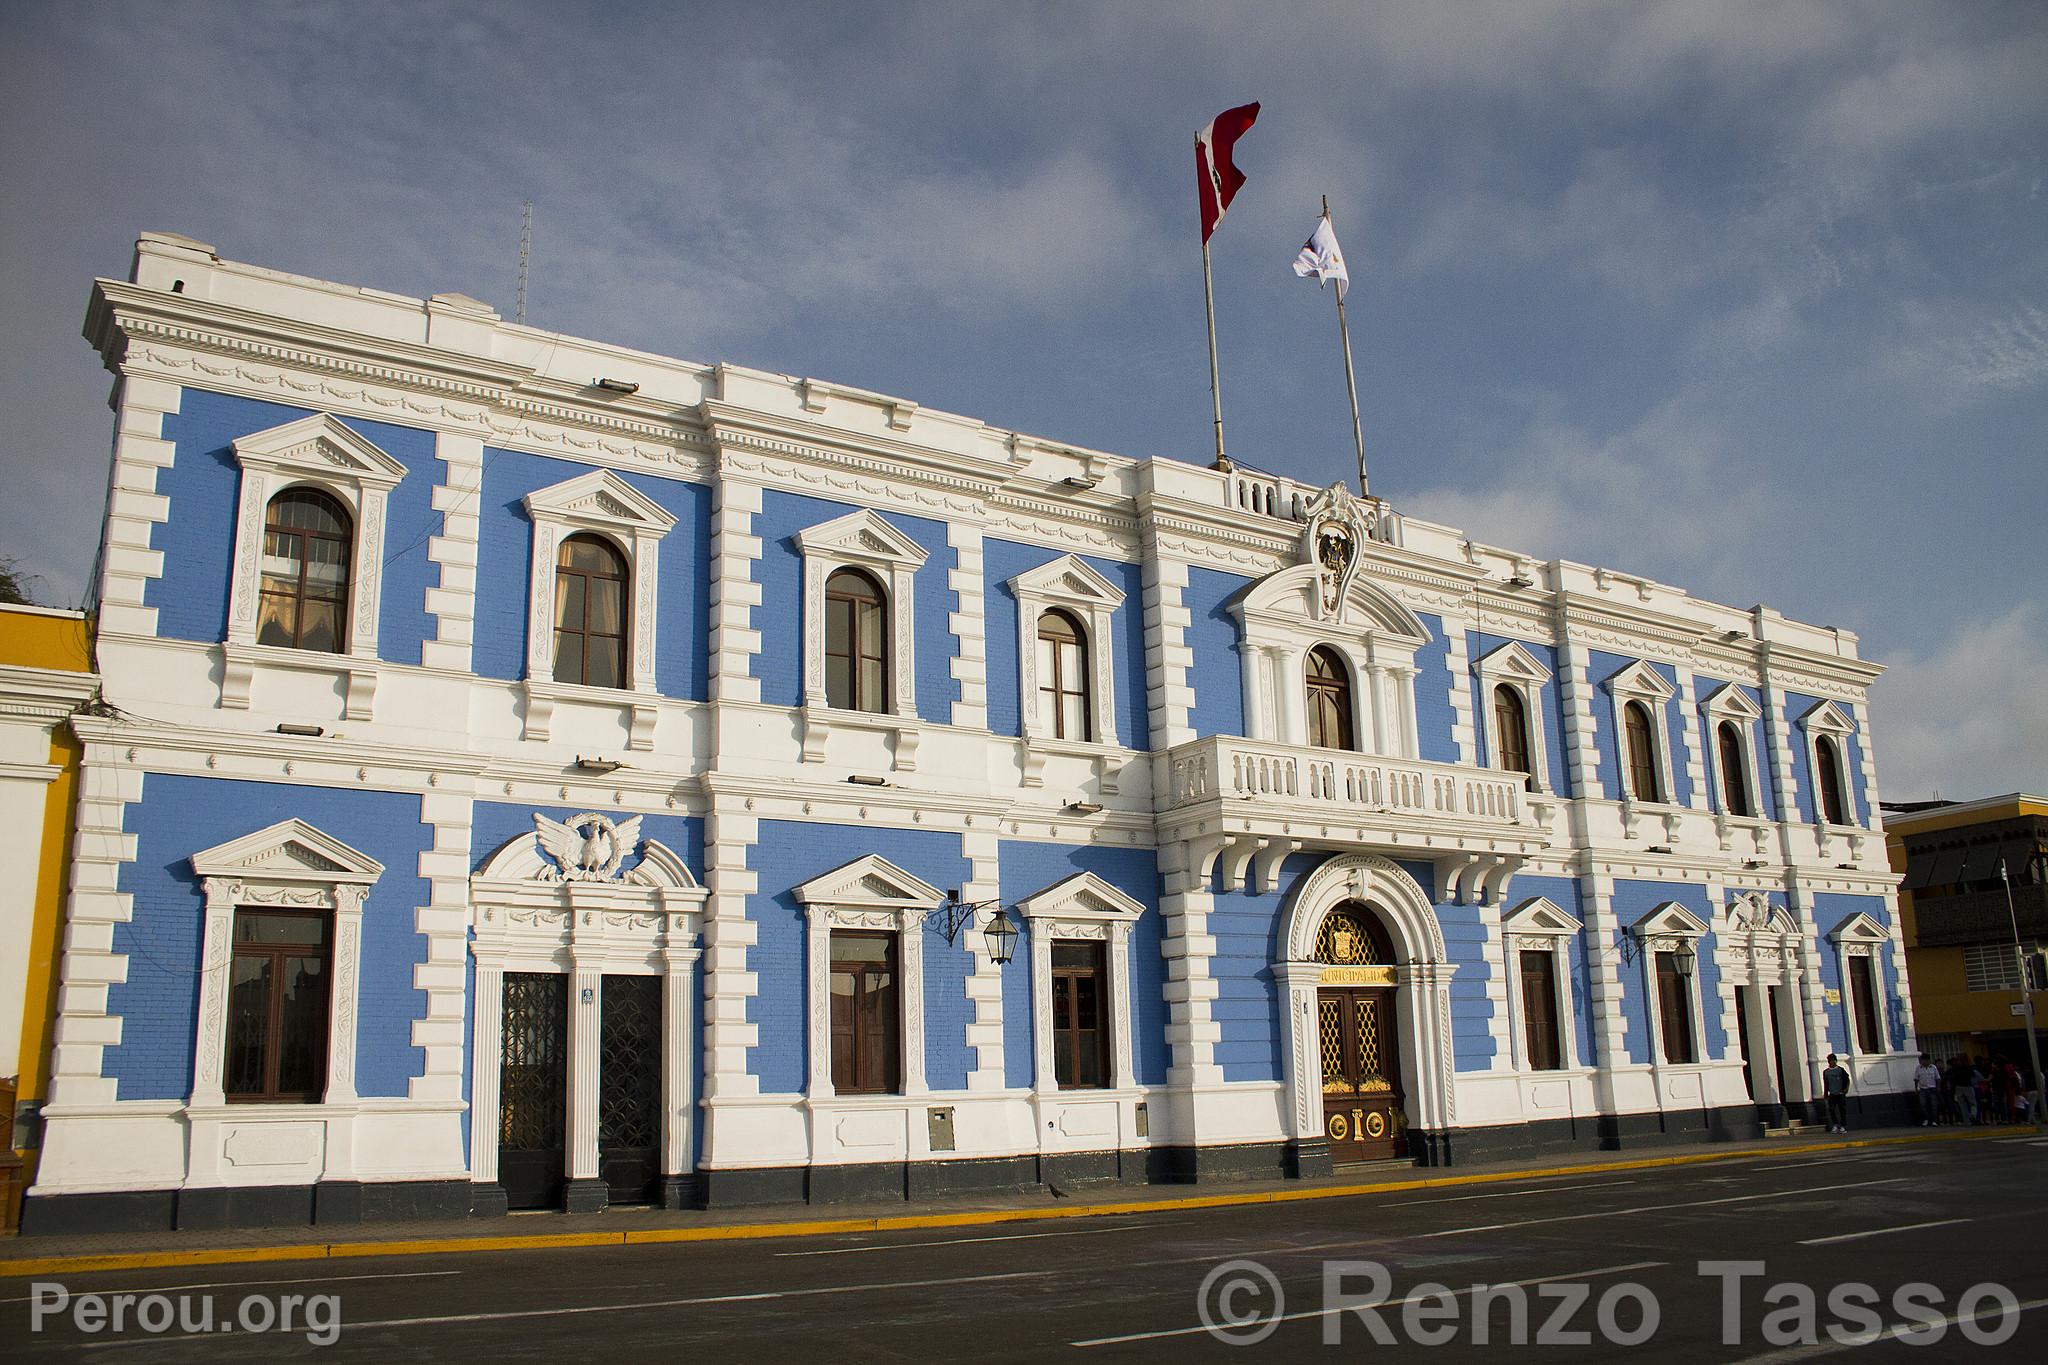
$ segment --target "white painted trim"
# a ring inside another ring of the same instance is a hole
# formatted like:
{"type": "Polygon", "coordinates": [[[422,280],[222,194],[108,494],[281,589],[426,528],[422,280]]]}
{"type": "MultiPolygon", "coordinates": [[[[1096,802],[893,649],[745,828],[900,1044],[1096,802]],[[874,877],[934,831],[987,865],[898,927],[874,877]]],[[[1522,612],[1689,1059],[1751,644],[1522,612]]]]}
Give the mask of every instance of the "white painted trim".
{"type": "Polygon", "coordinates": [[[558,547],[562,541],[578,533],[595,535],[620,553],[627,565],[631,638],[624,691],[654,693],[659,542],[676,525],[676,518],[612,471],[599,469],[526,495],[523,501],[531,526],[527,637],[526,680],[555,685],[554,608],[558,547]]]}
{"type": "Polygon", "coordinates": [[[1041,713],[1037,655],[1039,621],[1047,610],[1063,608],[1081,625],[1089,668],[1088,710],[1092,732],[1085,736],[1068,736],[1064,739],[1118,746],[1116,710],[1113,613],[1124,601],[1124,592],[1078,557],[1069,553],[1011,578],[1007,583],[1018,604],[1018,649],[1021,728],[1027,740],[1052,740],[1052,720],[1041,713]]]}
{"type": "MultiPolygon", "coordinates": [[[[330,414],[319,413],[235,439],[231,446],[241,470],[232,555],[226,643],[231,646],[256,647],[262,557],[268,506],[277,495],[296,487],[314,487],[342,502],[352,519],[351,572],[345,627],[346,649],[335,652],[363,662],[377,659],[387,496],[407,474],[407,468],[330,414]]],[[[223,680],[223,706],[248,706],[246,687],[239,692],[223,680]]]]}
{"type": "Polygon", "coordinates": [[[804,707],[822,716],[831,714],[825,684],[825,589],[832,572],[845,567],[863,568],[875,576],[884,592],[890,655],[889,714],[908,722],[916,720],[914,576],[929,557],[926,550],[871,509],[864,509],[799,531],[795,536],[804,564],[803,635],[804,707]]]}
{"type": "Polygon", "coordinates": [[[867,855],[796,887],[792,893],[806,916],[809,1071],[805,1095],[812,1101],[830,1099],[836,1094],[831,1080],[830,941],[834,929],[892,931],[898,938],[902,1097],[927,1095],[923,961],[923,922],[945,899],[944,893],[878,855],[867,855]]]}
{"type": "Polygon", "coordinates": [[[1646,662],[1632,661],[1606,679],[1602,686],[1607,690],[1616,752],[1617,778],[1624,802],[1652,806],[1669,806],[1675,802],[1675,790],[1668,732],[1667,704],[1678,695],[1676,688],[1646,662]],[[1625,713],[1629,701],[1642,701],[1651,718],[1651,744],[1662,791],[1650,797],[1633,790],[1625,713]]]}
{"type": "Polygon", "coordinates": [[[1051,945],[1056,939],[1104,942],[1110,994],[1104,1014],[1112,1030],[1111,1047],[1112,1067],[1106,1090],[1122,1090],[1135,1085],[1132,1036],[1135,1025],[1130,970],[1130,930],[1143,914],[1143,905],[1095,873],[1084,872],[1070,876],[1018,902],[1016,908],[1029,926],[1035,1089],[1042,1097],[1057,1094],[1085,1096],[1087,1091],[1062,1090],[1056,1079],[1053,1043],[1051,945]]]}
{"type": "Polygon", "coordinates": [[[1580,1069],[1571,986],[1573,978],[1569,949],[1583,929],[1581,921],[1544,896],[1528,898],[1501,920],[1501,932],[1505,959],[1507,990],[1503,1008],[1511,1024],[1509,1058],[1512,1070],[1551,1076],[1580,1069]],[[1553,1010],[1560,1036],[1560,1066],[1557,1071],[1534,1072],[1529,1054],[1520,959],[1522,951],[1545,951],[1552,955],[1553,1010]]]}
{"type": "Polygon", "coordinates": [[[1519,696],[1523,706],[1533,789],[1539,792],[1550,792],[1547,734],[1543,722],[1543,689],[1553,675],[1524,644],[1511,640],[1488,652],[1472,666],[1480,682],[1480,716],[1485,743],[1485,760],[1489,767],[1500,768],[1501,743],[1495,714],[1494,694],[1497,687],[1508,686],[1519,696]]]}

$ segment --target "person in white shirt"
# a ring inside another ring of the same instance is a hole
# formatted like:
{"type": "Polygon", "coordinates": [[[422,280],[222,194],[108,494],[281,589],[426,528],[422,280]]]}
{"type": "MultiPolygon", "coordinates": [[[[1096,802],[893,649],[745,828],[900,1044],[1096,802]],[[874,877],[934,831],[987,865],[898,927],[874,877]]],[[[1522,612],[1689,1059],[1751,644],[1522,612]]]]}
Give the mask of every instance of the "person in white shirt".
{"type": "Polygon", "coordinates": [[[1923,1051],[1919,1056],[1919,1063],[1915,1072],[1915,1083],[1919,1108],[1922,1118],[1922,1126],[1935,1126],[1939,1112],[1939,1091],[1941,1080],[1941,1071],[1932,1063],[1930,1054],[1923,1051]]]}

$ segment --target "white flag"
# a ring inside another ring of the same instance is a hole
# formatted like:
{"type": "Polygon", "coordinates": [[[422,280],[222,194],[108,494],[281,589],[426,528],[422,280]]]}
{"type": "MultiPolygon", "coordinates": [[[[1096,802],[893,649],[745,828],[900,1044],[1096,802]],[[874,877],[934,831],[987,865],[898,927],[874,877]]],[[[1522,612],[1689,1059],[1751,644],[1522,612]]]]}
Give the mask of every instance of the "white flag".
{"type": "Polygon", "coordinates": [[[1343,299],[1348,287],[1348,274],[1342,253],[1328,216],[1320,219],[1311,237],[1304,245],[1293,264],[1294,273],[1304,278],[1312,276],[1318,279],[1319,285],[1330,280],[1336,280],[1339,300],[1343,299]]]}

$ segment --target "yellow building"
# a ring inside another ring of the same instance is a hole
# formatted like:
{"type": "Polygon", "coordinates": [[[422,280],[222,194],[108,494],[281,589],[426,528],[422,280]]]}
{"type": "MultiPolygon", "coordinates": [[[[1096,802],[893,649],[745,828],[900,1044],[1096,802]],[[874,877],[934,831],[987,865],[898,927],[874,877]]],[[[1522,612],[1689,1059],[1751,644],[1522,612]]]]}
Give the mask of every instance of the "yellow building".
{"type": "Polygon", "coordinates": [[[24,1187],[33,1176],[56,992],[56,975],[80,749],[65,720],[97,692],[87,619],[79,612],[0,604],[0,863],[9,873],[0,884],[0,1140],[0,1226],[13,1227],[24,1187]]]}
{"type": "MultiPolygon", "coordinates": [[[[1952,1056],[2004,1054],[2025,1070],[2029,1063],[2023,1018],[2017,1014],[2021,981],[2014,950],[2014,925],[2024,952],[2037,955],[2048,941],[2048,797],[2015,793],[1975,801],[1906,803],[1884,808],[1890,866],[1904,875],[1899,900],[1914,1016],[1922,1047],[1944,1061],[1952,1056]],[[2011,902],[1998,872],[2002,861],[2010,880],[2011,902]]],[[[2037,1028],[2043,1024],[2048,992],[2035,993],[2037,1028]]]]}

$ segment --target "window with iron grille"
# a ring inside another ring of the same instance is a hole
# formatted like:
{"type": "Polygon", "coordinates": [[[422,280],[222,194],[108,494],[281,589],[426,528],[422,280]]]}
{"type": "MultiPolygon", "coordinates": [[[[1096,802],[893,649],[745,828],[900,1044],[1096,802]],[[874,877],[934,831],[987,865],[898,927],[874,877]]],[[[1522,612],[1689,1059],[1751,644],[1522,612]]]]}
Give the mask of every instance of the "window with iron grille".
{"type": "MultiPolygon", "coordinates": [[[[1967,990],[1974,992],[1997,991],[2017,991],[2020,987],[2020,976],[2012,944],[1986,944],[1966,946],[1963,950],[1967,990]]],[[[2039,944],[2027,945],[2027,952],[2038,951],[2039,944]]]]}

